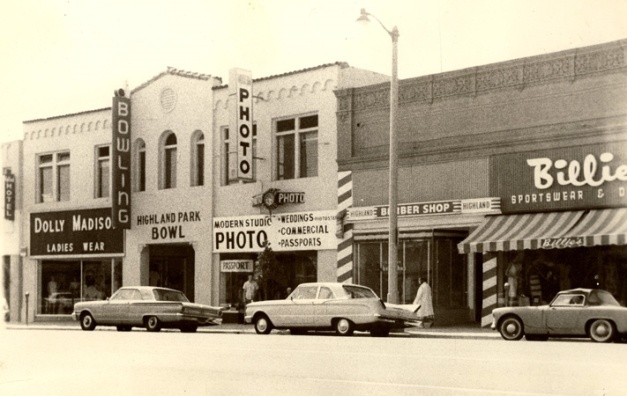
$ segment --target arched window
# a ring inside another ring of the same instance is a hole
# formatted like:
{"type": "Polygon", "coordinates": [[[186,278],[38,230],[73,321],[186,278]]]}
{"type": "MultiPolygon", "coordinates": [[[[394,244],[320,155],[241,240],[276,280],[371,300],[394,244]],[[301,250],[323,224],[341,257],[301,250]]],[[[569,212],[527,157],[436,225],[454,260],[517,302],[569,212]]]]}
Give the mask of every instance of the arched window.
{"type": "Polygon", "coordinates": [[[204,177],[205,155],[204,135],[201,131],[197,131],[193,134],[192,138],[191,151],[192,149],[191,158],[192,163],[191,166],[191,186],[204,186],[204,177]]]}
{"type": "Polygon", "coordinates": [[[176,188],[177,180],[177,139],[175,133],[169,132],[166,137],[163,145],[162,158],[162,168],[163,172],[162,176],[162,188],[167,189],[176,188]]]}

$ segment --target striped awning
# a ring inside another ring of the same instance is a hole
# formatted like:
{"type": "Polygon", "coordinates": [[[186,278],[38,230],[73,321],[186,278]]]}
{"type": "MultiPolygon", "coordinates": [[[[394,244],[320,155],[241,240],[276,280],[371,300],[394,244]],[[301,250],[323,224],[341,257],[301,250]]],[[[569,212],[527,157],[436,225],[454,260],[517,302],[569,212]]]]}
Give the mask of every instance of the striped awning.
{"type": "Polygon", "coordinates": [[[490,216],[470,235],[458,245],[459,252],[463,254],[472,253],[480,253],[494,251],[505,251],[529,249],[540,249],[545,239],[560,238],[571,230],[583,216],[584,211],[572,211],[568,212],[559,212],[490,216]]]}
{"type": "Polygon", "coordinates": [[[616,208],[612,209],[590,210],[575,227],[564,235],[563,238],[577,239],[582,246],[627,245],[627,208],[616,208]]]}

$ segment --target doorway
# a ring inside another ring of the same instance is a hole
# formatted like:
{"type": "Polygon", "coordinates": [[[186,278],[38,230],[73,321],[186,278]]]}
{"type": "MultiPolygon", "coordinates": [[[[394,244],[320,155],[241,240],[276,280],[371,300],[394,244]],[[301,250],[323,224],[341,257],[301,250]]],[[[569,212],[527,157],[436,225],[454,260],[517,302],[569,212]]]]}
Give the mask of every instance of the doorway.
{"type": "Polygon", "coordinates": [[[187,244],[183,245],[176,244],[174,245],[150,245],[149,272],[149,285],[170,288],[182,291],[187,296],[190,301],[194,301],[194,295],[195,287],[194,283],[195,265],[195,253],[193,247],[187,244]]]}

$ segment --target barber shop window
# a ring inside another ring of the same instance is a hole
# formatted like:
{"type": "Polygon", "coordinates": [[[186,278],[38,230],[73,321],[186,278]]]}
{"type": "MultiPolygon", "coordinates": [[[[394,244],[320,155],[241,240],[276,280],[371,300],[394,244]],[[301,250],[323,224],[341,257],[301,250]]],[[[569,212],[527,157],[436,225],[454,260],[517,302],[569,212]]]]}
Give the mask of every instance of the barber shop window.
{"type": "Polygon", "coordinates": [[[101,146],[96,148],[96,167],[95,194],[96,198],[110,197],[110,146],[101,146]]]}
{"type": "Polygon", "coordinates": [[[300,178],[313,177],[318,175],[318,115],[304,116],[278,120],[275,124],[276,146],[276,173],[277,179],[282,180],[300,178]]]}
{"type": "Polygon", "coordinates": [[[56,153],[46,154],[38,156],[37,193],[37,197],[36,202],[41,203],[45,202],[64,201],[69,201],[70,197],[70,152],[56,153]]]}

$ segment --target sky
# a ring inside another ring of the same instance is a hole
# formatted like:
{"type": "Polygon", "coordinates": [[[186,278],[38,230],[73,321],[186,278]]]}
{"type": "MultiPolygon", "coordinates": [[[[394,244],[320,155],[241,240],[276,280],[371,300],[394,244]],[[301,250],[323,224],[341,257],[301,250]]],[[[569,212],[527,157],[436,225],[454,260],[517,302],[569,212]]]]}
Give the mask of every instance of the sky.
{"type": "Polygon", "coordinates": [[[355,22],[362,8],[379,19],[389,31],[396,25],[400,34],[398,45],[398,71],[400,79],[416,77],[613,41],[627,38],[627,0],[176,0],[1,0],[0,8],[0,142],[22,139],[24,121],[110,107],[114,89],[127,87],[131,90],[171,67],[221,77],[227,84],[230,68],[250,69],[255,79],[336,62],[347,62],[350,66],[391,74],[391,38],[375,20],[365,26],[355,22]]]}

